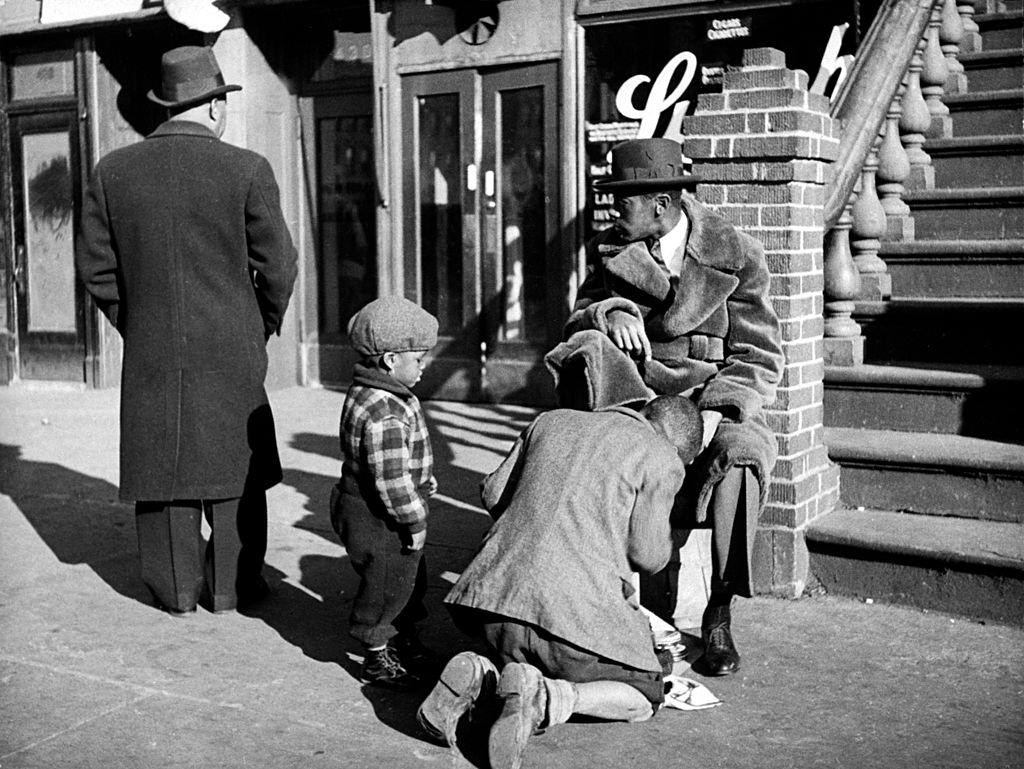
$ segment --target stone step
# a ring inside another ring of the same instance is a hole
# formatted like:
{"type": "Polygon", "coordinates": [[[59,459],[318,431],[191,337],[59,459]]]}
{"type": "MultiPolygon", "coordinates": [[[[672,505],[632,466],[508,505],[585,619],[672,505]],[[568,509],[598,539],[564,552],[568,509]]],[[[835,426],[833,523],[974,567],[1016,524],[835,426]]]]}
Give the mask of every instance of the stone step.
{"type": "Polygon", "coordinates": [[[935,188],[950,189],[981,187],[1007,187],[1024,186],[1024,135],[1006,135],[931,139],[925,143],[924,148],[931,158],[935,173],[935,188]]]}
{"type": "Polygon", "coordinates": [[[1021,32],[1024,21],[1024,11],[1020,8],[1009,8],[1001,12],[975,14],[973,18],[981,33],[983,50],[991,50],[1021,47],[1021,32]]]}
{"type": "Polygon", "coordinates": [[[1007,240],[932,240],[901,242],[883,242],[879,252],[891,275],[894,295],[905,298],[958,296],[965,297],[1024,297],[1024,239],[1007,240]]]}
{"type": "Polygon", "coordinates": [[[924,516],[880,510],[840,509],[813,521],[806,530],[810,572],[830,593],[889,603],[899,603],[978,619],[1019,624],[1024,620],[1024,531],[1020,524],[924,516]]]}
{"type": "Polygon", "coordinates": [[[942,100],[949,110],[953,123],[953,132],[955,136],[1007,135],[1019,134],[1024,116],[1024,88],[1014,88],[986,91],[973,91],[961,94],[946,94],[942,100]]]}
{"type": "Polygon", "coordinates": [[[978,14],[990,12],[1002,12],[1010,10],[1020,10],[1024,4],[1024,0],[974,0],[973,3],[978,14]]]}
{"type": "Polygon", "coordinates": [[[903,197],[911,209],[917,239],[1024,239],[1024,187],[975,187],[956,189],[925,189],[908,191],[903,197]]]}
{"type": "Polygon", "coordinates": [[[898,364],[928,362],[992,365],[1024,365],[1024,347],[1020,339],[1020,329],[1024,327],[1024,300],[1017,298],[939,297],[935,298],[897,298],[887,301],[856,301],[853,318],[860,323],[865,337],[865,363],[898,364]]]}
{"type": "Polygon", "coordinates": [[[824,430],[829,457],[841,467],[840,497],[844,506],[884,509],[939,516],[951,516],[1017,523],[1024,523],[1024,446],[964,436],[842,427],[829,427],[824,430]]]}
{"type": "Polygon", "coordinates": [[[1024,80],[1024,50],[1018,47],[999,50],[989,50],[961,53],[958,58],[964,67],[970,90],[974,92],[1018,88],[1024,80]]]}
{"type": "Polygon", "coordinates": [[[824,381],[824,424],[830,427],[859,428],[959,435],[1017,444],[1024,444],[1024,420],[1011,417],[1021,412],[1021,394],[1024,390],[1024,367],[924,367],[861,365],[859,366],[826,366],[824,381]]]}

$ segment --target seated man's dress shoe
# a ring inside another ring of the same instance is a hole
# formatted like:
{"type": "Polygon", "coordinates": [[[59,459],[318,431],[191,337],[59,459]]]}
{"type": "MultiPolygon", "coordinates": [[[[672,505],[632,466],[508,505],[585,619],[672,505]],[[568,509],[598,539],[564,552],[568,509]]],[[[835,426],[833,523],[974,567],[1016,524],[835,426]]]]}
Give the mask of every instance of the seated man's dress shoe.
{"type": "Polygon", "coordinates": [[[704,644],[704,654],[701,660],[701,666],[706,675],[722,676],[734,673],[739,669],[740,658],[733,641],[730,628],[731,618],[730,608],[727,604],[723,606],[709,606],[704,615],[702,626],[702,637],[704,644]]]}

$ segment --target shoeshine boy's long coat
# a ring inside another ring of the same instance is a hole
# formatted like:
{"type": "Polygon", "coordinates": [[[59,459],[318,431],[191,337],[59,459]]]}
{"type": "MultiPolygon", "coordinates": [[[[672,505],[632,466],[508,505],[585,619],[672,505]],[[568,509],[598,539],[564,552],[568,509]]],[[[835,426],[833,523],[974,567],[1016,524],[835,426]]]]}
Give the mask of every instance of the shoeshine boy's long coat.
{"type": "Polygon", "coordinates": [[[142,142],[108,153],[96,166],[84,204],[76,266],[87,289],[124,339],[121,399],[120,494],[123,501],[233,498],[241,496],[248,474],[265,489],[282,479],[273,421],[263,384],[267,366],[266,339],[279,329],[296,277],[296,254],[282,216],[278,188],[268,162],[258,154],[221,142],[210,129],[193,122],[171,119],[142,142]]]}
{"type": "Polygon", "coordinates": [[[664,568],[673,550],[668,514],[684,476],[684,467],[673,446],[656,432],[644,416],[626,407],[590,412],[559,408],[541,415],[525,431],[501,465],[483,481],[482,502],[496,520],[475,557],[445,599],[447,603],[486,611],[539,626],[556,636],[597,655],[646,672],[662,670],[654,652],[650,626],[633,593],[631,575],[634,570],[652,573],[664,568]]]}

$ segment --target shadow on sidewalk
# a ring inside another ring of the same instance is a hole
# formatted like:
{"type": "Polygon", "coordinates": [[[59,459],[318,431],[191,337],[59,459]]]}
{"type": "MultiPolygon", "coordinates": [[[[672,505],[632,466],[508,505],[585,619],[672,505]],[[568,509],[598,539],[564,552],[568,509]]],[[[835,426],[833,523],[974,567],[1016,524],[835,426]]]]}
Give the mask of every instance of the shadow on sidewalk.
{"type": "MultiPolygon", "coordinates": [[[[299,649],[308,657],[317,661],[338,666],[357,682],[360,678],[363,651],[359,644],[348,636],[347,626],[351,603],[358,581],[345,556],[306,555],[300,558],[299,587],[287,581],[288,575],[269,565],[264,568],[264,574],[272,588],[270,597],[258,605],[239,612],[246,616],[260,620],[276,631],[281,638],[299,649]]],[[[362,686],[361,691],[381,723],[400,733],[431,745],[437,745],[421,730],[415,712],[435,681],[429,679],[421,690],[410,692],[396,692],[372,686],[362,686]]],[[[455,628],[442,604],[445,583],[437,574],[447,563],[434,567],[429,559],[429,585],[427,598],[428,616],[421,626],[423,637],[444,661],[458,651],[469,648],[483,652],[479,643],[464,637],[455,628]]],[[[479,735],[465,737],[464,753],[474,766],[486,768],[486,746],[476,747],[479,735]]]]}
{"type": "MultiPolygon", "coordinates": [[[[478,641],[463,636],[451,621],[442,601],[452,582],[448,572],[458,573],[469,562],[491,521],[479,508],[479,486],[485,474],[456,461],[467,451],[489,451],[489,460],[495,468],[520,430],[529,422],[520,411],[473,413],[468,425],[451,426],[445,415],[427,403],[427,417],[434,451],[435,473],[439,483],[439,497],[432,501],[427,550],[428,589],[425,601],[429,615],[419,628],[424,642],[436,651],[443,662],[462,649],[484,650],[478,641]]],[[[343,552],[340,556],[301,555],[296,585],[284,580],[289,576],[269,566],[264,571],[274,590],[272,597],[261,606],[245,614],[260,619],[313,660],[337,665],[358,681],[363,656],[359,644],[348,636],[348,617],[359,580],[343,552]]],[[[285,467],[283,483],[306,496],[304,516],[293,525],[341,546],[329,520],[328,499],[336,478],[294,467],[285,467]]],[[[416,709],[434,682],[430,680],[422,691],[410,693],[393,692],[372,686],[362,686],[362,692],[380,721],[396,731],[431,744],[416,720],[416,709]]],[[[295,450],[337,460],[340,471],[338,436],[302,431],[290,437],[289,446],[295,450]]],[[[486,766],[486,745],[480,746],[479,735],[473,733],[459,742],[472,765],[486,766]]]]}
{"type": "Polygon", "coordinates": [[[9,496],[46,545],[63,564],[86,564],[117,593],[149,605],[153,601],[138,572],[137,542],[133,506],[118,502],[118,488],[107,481],[80,473],[55,463],[30,461],[22,458],[20,446],[0,443],[0,493],[9,496]]]}

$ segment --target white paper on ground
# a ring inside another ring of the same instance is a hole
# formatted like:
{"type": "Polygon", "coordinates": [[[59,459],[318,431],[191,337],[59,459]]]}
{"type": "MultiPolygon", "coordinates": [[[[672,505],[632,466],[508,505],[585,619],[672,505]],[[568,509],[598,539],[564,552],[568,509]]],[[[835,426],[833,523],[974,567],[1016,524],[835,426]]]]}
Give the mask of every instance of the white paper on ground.
{"type": "Polygon", "coordinates": [[[723,704],[706,686],[692,679],[674,674],[664,677],[666,687],[665,700],[665,706],[683,710],[700,710],[723,704]]]}

